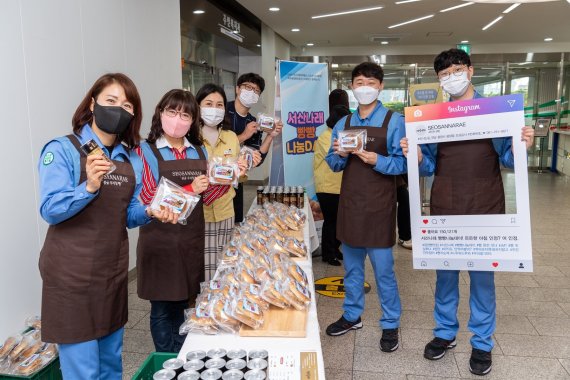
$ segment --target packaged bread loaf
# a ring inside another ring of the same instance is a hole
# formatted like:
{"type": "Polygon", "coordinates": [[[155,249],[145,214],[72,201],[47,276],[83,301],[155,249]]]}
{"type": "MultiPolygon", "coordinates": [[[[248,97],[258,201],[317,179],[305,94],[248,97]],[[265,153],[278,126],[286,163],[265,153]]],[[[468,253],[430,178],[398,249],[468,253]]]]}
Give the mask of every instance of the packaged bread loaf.
{"type": "Polygon", "coordinates": [[[185,225],[188,218],[200,200],[199,196],[189,192],[180,186],[164,177],[161,177],[155,195],[150,204],[151,209],[159,211],[168,208],[172,209],[174,213],[178,214],[178,223],[185,225]]]}
{"type": "Polygon", "coordinates": [[[32,330],[26,333],[25,333],[23,337],[19,343],[12,349],[8,356],[11,361],[15,362],[24,352],[34,348],[38,343],[41,345],[40,334],[39,330],[32,330]]]}
{"type": "Polygon", "coordinates": [[[209,183],[213,184],[224,185],[229,185],[237,187],[239,182],[239,167],[235,158],[225,157],[224,158],[215,156],[211,158],[208,164],[209,183]]]}
{"type": "Polygon", "coordinates": [[[347,153],[362,152],[366,148],[367,131],[364,129],[350,129],[338,132],[339,151],[347,153]]]}
{"type": "Polygon", "coordinates": [[[284,246],[287,251],[291,254],[297,257],[305,257],[307,253],[307,249],[305,244],[294,238],[290,238],[288,239],[287,239],[284,246]]]}
{"type": "Polygon", "coordinates": [[[246,298],[256,303],[264,310],[269,309],[269,303],[261,297],[261,286],[256,284],[242,284],[241,289],[241,296],[246,298]]]}
{"type": "Polygon", "coordinates": [[[270,133],[274,131],[275,127],[275,118],[266,114],[262,113],[258,113],[257,116],[258,130],[263,132],[270,133]]]}
{"type": "Polygon", "coordinates": [[[254,151],[253,149],[249,147],[244,145],[245,146],[242,146],[239,153],[239,157],[245,161],[247,165],[247,169],[248,171],[252,169],[254,162],[253,164],[254,151]]]}
{"type": "Polygon", "coordinates": [[[200,303],[196,308],[190,309],[188,318],[181,326],[179,330],[180,335],[184,335],[190,332],[200,332],[206,334],[216,334],[218,331],[215,321],[212,318],[209,310],[211,305],[208,303],[200,303]]]}
{"type": "Polygon", "coordinates": [[[0,361],[1,361],[6,358],[11,351],[20,343],[22,339],[22,335],[18,334],[13,336],[8,337],[0,347],[0,361]]]}
{"type": "Polygon", "coordinates": [[[298,283],[294,280],[288,278],[283,281],[280,284],[282,290],[282,294],[285,299],[289,305],[298,310],[305,310],[308,305],[310,301],[310,295],[308,296],[308,300],[309,301],[305,302],[305,297],[300,289],[305,289],[300,285],[298,289],[298,283]]]}
{"type": "Polygon", "coordinates": [[[294,263],[290,264],[286,264],[287,266],[287,273],[290,277],[291,278],[306,286],[308,285],[308,279],[306,274],[302,268],[298,265],[294,263]]]}
{"type": "Polygon", "coordinates": [[[211,314],[213,319],[217,325],[218,328],[224,332],[235,333],[239,330],[240,322],[231,315],[231,301],[227,298],[221,294],[215,296],[212,300],[211,305],[211,314]]]}
{"type": "Polygon", "coordinates": [[[34,354],[24,359],[26,360],[21,361],[14,365],[14,374],[24,376],[28,376],[33,374],[41,369],[44,365],[44,360],[40,354],[34,354]]]}
{"type": "Polygon", "coordinates": [[[281,286],[279,281],[275,280],[268,280],[261,285],[261,291],[260,295],[262,299],[271,304],[280,308],[284,308],[288,307],[288,303],[283,294],[283,290],[281,286]]]}
{"type": "Polygon", "coordinates": [[[232,305],[233,317],[248,326],[254,329],[260,328],[264,322],[264,316],[262,308],[256,303],[244,297],[232,300],[232,305]]]}

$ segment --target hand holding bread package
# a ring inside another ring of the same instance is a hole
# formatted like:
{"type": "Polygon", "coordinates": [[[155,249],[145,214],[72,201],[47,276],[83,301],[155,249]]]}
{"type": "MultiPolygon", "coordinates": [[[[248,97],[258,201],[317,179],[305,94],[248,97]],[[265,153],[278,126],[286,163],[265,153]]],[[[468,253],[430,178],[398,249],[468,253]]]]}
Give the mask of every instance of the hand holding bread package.
{"type": "Polygon", "coordinates": [[[29,376],[37,372],[50,363],[57,357],[58,351],[57,345],[49,343],[45,343],[41,341],[41,322],[39,317],[32,317],[27,319],[25,323],[27,330],[9,337],[0,346],[0,375],[3,374],[21,376],[29,376]]]}
{"type": "Polygon", "coordinates": [[[209,180],[210,184],[226,185],[230,185],[237,187],[239,183],[239,166],[236,159],[232,158],[212,157],[208,164],[208,172],[209,180]]]}
{"type": "Polygon", "coordinates": [[[149,207],[153,210],[160,211],[168,207],[170,207],[175,214],[179,214],[178,223],[185,225],[188,218],[200,200],[199,196],[189,192],[175,183],[163,177],[160,180],[156,193],[151,202],[149,207]]]}
{"type": "Polygon", "coordinates": [[[242,324],[255,329],[262,328],[270,309],[286,309],[307,310],[311,300],[311,295],[307,275],[294,259],[307,257],[307,246],[301,241],[289,234],[301,232],[306,221],[305,213],[293,205],[289,207],[278,203],[265,203],[262,208],[257,208],[238,226],[234,230],[232,239],[223,250],[213,280],[203,283],[195,307],[188,312],[187,318],[180,329],[180,333],[197,332],[206,334],[229,333],[237,333],[242,324]]]}
{"type": "Polygon", "coordinates": [[[275,129],[275,118],[263,113],[258,113],[257,118],[258,126],[258,130],[264,132],[268,133],[272,133],[275,129]]]}
{"type": "Polygon", "coordinates": [[[364,151],[366,147],[367,131],[362,129],[353,129],[349,130],[343,130],[338,133],[339,148],[339,152],[349,153],[353,153],[360,152],[364,151]]]}

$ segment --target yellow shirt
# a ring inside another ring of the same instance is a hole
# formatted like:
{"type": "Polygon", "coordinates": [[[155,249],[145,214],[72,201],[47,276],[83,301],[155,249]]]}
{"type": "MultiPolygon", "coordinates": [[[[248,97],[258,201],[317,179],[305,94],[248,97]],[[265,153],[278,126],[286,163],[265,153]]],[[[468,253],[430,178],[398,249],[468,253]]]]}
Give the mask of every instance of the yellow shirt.
{"type": "MultiPolygon", "coordinates": [[[[225,130],[221,130],[215,146],[211,146],[209,142],[204,138],[204,145],[207,151],[209,159],[215,156],[224,157],[233,157],[238,158],[240,150],[240,145],[237,136],[233,131],[225,130]]],[[[235,191],[232,185],[228,192],[208,206],[203,205],[205,220],[207,222],[219,222],[226,219],[233,218],[235,214],[233,204],[233,199],[235,196],[235,191]]]]}
{"type": "Polygon", "coordinates": [[[313,164],[314,172],[314,181],[317,194],[318,193],[340,194],[342,176],[342,172],[333,172],[325,160],[326,155],[327,155],[331,145],[332,129],[327,127],[324,132],[322,132],[315,143],[314,152],[314,160],[313,164]]]}

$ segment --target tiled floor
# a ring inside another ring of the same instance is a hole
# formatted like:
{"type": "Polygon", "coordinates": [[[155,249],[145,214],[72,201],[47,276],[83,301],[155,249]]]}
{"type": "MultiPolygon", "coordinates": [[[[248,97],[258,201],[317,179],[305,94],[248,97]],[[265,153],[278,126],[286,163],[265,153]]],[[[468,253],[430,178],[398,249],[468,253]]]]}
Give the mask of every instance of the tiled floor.
{"type": "MultiPolygon", "coordinates": [[[[570,379],[570,236],[566,230],[570,219],[570,178],[551,175],[529,173],[532,221],[534,273],[528,274],[497,273],[496,277],[497,299],[497,327],[495,335],[496,346],[493,352],[494,367],[487,379],[570,379]]],[[[381,353],[378,346],[381,333],[377,323],[380,313],[372,270],[368,265],[366,278],[373,290],[367,295],[366,308],[363,317],[364,329],[334,338],[324,335],[324,328],[341,316],[341,300],[319,296],[318,310],[327,380],[374,380],[391,379],[404,380],[477,378],[469,373],[468,362],[471,349],[469,343],[470,334],[465,326],[469,316],[468,293],[469,276],[466,272],[461,274],[459,315],[461,324],[457,347],[439,361],[433,362],[424,359],[422,355],[424,345],[431,339],[433,299],[435,273],[431,271],[413,271],[410,251],[397,247],[394,251],[397,274],[403,309],[400,334],[401,347],[392,354],[381,353]]],[[[149,304],[136,297],[136,281],[130,284],[130,320],[127,326],[124,349],[124,365],[125,379],[129,378],[153,349],[149,331],[149,304]]],[[[343,274],[342,268],[325,265],[316,257],[314,263],[315,278],[343,274]]],[[[248,203],[253,199],[254,188],[247,188],[246,197],[248,203]]]]}

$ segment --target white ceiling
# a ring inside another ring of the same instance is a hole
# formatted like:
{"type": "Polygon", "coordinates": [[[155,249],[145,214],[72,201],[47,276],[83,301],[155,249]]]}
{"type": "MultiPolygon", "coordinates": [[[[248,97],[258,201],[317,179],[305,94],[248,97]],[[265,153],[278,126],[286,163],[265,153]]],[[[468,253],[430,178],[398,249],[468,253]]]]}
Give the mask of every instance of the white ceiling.
{"type": "Polygon", "coordinates": [[[440,10],[466,3],[460,0],[425,0],[397,5],[395,0],[387,1],[359,0],[237,0],[245,7],[298,49],[292,53],[298,55],[345,55],[364,54],[374,47],[380,48],[387,54],[424,54],[453,46],[463,40],[468,40],[474,53],[519,53],[532,51],[553,52],[570,51],[570,3],[565,0],[528,4],[522,4],[508,14],[501,13],[512,4],[475,4],[443,13],[440,10]],[[380,10],[316,19],[311,19],[312,16],[372,7],[383,6],[380,10]],[[369,40],[373,35],[385,35],[389,37],[399,37],[399,41],[383,45],[369,40]],[[429,19],[390,29],[389,26],[431,14],[435,16],[429,19]],[[500,15],[505,17],[484,32],[482,28],[500,15]],[[277,13],[269,11],[270,6],[281,8],[277,13]],[[552,42],[543,42],[546,37],[554,38],[552,42]],[[300,28],[301,32],[292,32],[291,28],[300,28]],[[313,48],[305,45],[310,42],[314,43],[313,48]]]}

